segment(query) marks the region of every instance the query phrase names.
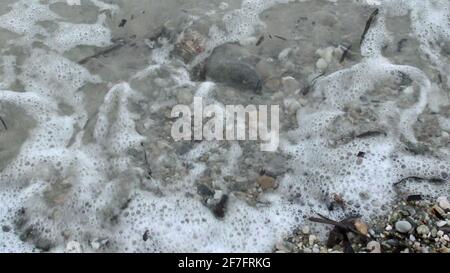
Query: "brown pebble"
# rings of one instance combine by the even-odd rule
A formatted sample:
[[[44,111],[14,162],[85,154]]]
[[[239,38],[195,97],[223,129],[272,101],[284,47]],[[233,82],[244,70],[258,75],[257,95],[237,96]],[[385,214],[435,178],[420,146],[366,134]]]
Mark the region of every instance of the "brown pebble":
[[[365,223],[360,219],[356,219],[354,225],[358,232],[365,236],[366,236],[370,233],[368,231],[369,229],[366,223]]]
[[[257,182],[260,187],[264,190],[272,189],[276,187],[276,182],[275,178],[272,177],[267,175],[263,175],[259,177],[258,176]]]

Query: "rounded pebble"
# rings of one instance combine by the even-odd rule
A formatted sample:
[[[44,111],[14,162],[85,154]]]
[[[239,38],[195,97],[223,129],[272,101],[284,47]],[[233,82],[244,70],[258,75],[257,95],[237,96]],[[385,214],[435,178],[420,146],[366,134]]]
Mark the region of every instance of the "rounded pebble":
[[[396,230],[401,233],[407,233],[412,229],[412,225],[407,221],[402,220],[397,222],[396,221],[395,228]]]

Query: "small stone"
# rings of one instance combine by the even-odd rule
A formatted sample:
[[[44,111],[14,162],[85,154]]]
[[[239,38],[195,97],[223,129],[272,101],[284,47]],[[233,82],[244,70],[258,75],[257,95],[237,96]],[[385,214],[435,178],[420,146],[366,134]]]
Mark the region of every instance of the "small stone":
[[[316,62],[316,66],[318,69],[323,71],[327,69],[328,65],[328,63],[322,58],[321,58]]]
[[[109,240],[107,239],[96,239],[90,242],[91,246],[94,250],[99,250],[99,249],[107,244]]]
[[[69,241],[66,246],[65,251],[67,253],[82,253],[82,248],[80,243],[76,241]]]
[[[436,205],[432,207],[432,210],[434,214],[440,218],[443,218],[446,214],[444,210],[445,209],[443,209],[439,206]]]
[[[358,232],[360,232],[362,235],[367,236],[369,233],[369,229],[366,223],[364,223],[361,219],[357,219],[354,224]]]
[[[283,77],[282,79],[282,83],[284,91],[284,92],[289,93],[294,93],[298,91],[301,88],[300,83],[294,78],[289,76],[287,77]]]
[[[386,240],[385,243],[390,246],[393,247],[397,247],[399,244],[399,240],[395,239],[388,239],[390,240]]]
[[[407,221],[401,220],[402,221],[397,221],[395,224],[395,228],[398,232],[403,233],[407,233],[412,229],[412,225]]]
[[[429,230],[428,226],[424,225],[419,225],[421,226],[418,226],[416,230],[419,235],[428,235],[426,234],[430,233],[430,228]]]
[[[432,228],[431,232],[431,236],[434,237],[438,236],[437,235],[437,229],[436,228]]]
[[[309,235],[310,231],[310,230],[309,226],[304,226],[302,229],[302,233],[306,235]]]
[[[450,209],[450,203],[447,198],[448,197],[442,196],[437,199],[437,201],[439,205],[442,209],[446,210]]]
[[[98,250],[100,247],[101,246],[99,242],[95,241],[93,242],[91,242],[91,246],[94,250]]]
[[[416,241],[416,237],[415,236],[411,234],[409,238],[409,239],[411,242],[415,242]]]
[[[240,90],[245,89],[257,92],[261,91],[262,79],[255,67],[254,58],[245,48],[235,44],[227,43],[214,49],[212,53],[206,62],[205,70],[206,77],[218,82],[222,83]]]
[[[316,50],[315,54],[321,57],[327,63],[331,63],[333,59],[333,53],[335,48],[333,47],[328,47],[323,49],[321,48],[317,50]]]
[[[392,226],[391,225],[387,225],[385,229],[387,231],[391,231],[392,230]]]
[[[442,253],[450,253],[450,249],[445,247],[443,247],[437,250],[439,251],[437,252]]]
[[[303,251],[303,253],[312,253],[312,250],[309,248],[304,248]]]
[[[272,189],[276,187],[276,182],[275,178],[265,175],[261,175],[257,180],[258,185],[264,190]]]
[[[214,192],[214,196],[213,198],[217,200],[220,200],[224,194],[223,195],[223,191],[219,190],[217,190]]]
[[[312,249],[313,253],[320,253],[320,247],[319,249],[318,245],[314,245],[313,247],[313,251]]]
[[[368,243],[366,247],[371,253],[381,253],[381,246],[379,242],[375,241],[372,241]]]
[[[429,248],[427,247],[422,247],[420,250],[421,253],[429,253]]]
[[[439,237],[442,237],[445,233],[441,230],[440,229],[437,233],[438,238]]]
[[[435,224],[439,227],[442,227],[447,225],[447,221],[445,221],[441,220],[443,221],[439,221]]]
[[[317,237],[314,235],[310,235],[309,238],[309,245],[314,245],[315,241],[316,243]]]

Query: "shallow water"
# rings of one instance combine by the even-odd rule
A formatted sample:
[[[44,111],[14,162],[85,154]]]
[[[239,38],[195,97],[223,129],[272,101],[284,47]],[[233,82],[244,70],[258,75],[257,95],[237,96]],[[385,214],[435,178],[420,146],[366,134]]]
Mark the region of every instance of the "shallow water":
[[[308,224],[307,217],[319,213],[335,218],[358,214],[369,222],[386,213],[391,203],[408,194],[448,195],[450,108],[450,4],[446,0],[413,1],[391,0],[380,1],[312,0],[308,1],[260,0],[213,1],[209,0],[127,1],[0,0],[0,201],[0,251],[171,252],[193,251],[210,252],[271,252],[276,243],[301,225]],[[280,105],[280,145],[276,152],[262,152],[258,141],[174,141],[170,131],[177,119],[170,116],[176,104],[188,105],[192,110],[194,97],[202,97],[205,105]],[[260,187],[263,173],[276,179],[275,185]],[[333,206],[333,196],[341,196],[346,206]],[[377,8],[378,12],[364,34],[366,22]]]

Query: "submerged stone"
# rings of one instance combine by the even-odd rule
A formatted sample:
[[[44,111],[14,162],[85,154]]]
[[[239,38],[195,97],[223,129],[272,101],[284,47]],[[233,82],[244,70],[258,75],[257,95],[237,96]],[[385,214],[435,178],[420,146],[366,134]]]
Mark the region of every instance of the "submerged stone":
[[[261,77],[255,68],[256,62],[255,63],[256,58],[252,57],[250,53],[240,46],[235,44],[226,44],[216,48],[206,62],[205,73],[206,77],[211,79],[214,81],[239,89],[250,90],[258,93],[262,87],[262,81]]]

